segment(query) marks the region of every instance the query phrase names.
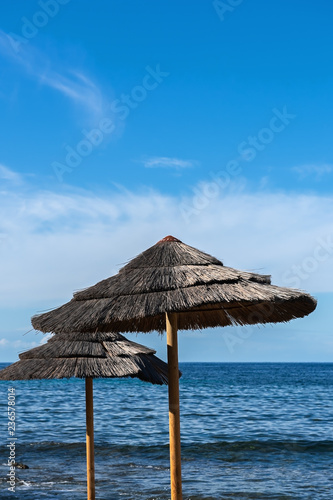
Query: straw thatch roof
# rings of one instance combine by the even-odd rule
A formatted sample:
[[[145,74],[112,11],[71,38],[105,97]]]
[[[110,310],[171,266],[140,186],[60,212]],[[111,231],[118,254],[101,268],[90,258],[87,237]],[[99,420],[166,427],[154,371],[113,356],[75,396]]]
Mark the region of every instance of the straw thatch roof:
[[[129,341],[119,333],[97,333],[59,333],[50,338],[47,343],[20,354],[20,360],[0,371],[0,380],[57,379],[75,377],[109,378],[120,377],[135,377],[156,384],[167,384],[168,378],[167,371],[167,364],[162,361],[154,355],[155,351],[139,344]]]
[[[302,291],[271,285],[270,276],[241,271],[224,266],[222,262],[214,257],[185,244],[172,236],[168,236],[132,260],[115,275],[75,294],[72,300],[59,308],[32,318],[32,324],[37,330],[57,332],[63,329],[77,329],[81,331],[93,331],[97,328],[101,331],[139,331],[146,332],[154,330],[161,332],[165,331],[165,312],[178,312],[178,329],[194,329],[238,324],[275,323],[305,316],[315,309],[316,301],[309,295]]]

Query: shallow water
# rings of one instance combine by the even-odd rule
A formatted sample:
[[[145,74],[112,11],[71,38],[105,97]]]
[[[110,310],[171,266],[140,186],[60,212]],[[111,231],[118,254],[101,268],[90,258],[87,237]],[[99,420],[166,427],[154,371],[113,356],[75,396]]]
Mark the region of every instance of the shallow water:
[[[207,364],[187,363],[181,365],[183,376],[180,383],[181,403],[182,463],[184,500],[201,500],[220,499],[323,500],[332,499],[333,473],[333,364],[301,364],[239,363]],[[0,498],[25,499],[81,499],[86,497],[85,429],[85,403],[84,380],[71,379],[15,382],[0,382],[0,429],[7,429],[7,400],[8,388],[14,387],[16,394],[16,460],[28,465],[30,469],[16,469],[17,479],[15,493],[8,491],[6,479],[0,485]],[[167,387],[153,386],[134,379],[101,379],[94,382],[96,498],[102,500],[166,500],[170,498],[169,475]],[[8,437],[2,430],[0,477],[5,478],[7,473]]]

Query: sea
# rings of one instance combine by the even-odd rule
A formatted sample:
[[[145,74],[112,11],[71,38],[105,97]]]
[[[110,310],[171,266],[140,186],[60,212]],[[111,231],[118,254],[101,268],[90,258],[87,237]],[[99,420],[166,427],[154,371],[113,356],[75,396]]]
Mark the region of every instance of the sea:
[[[179,366],[182,372],[180,386],[183,500],[333,500],[333,363],[184,363]],[[85,416],[85,395],[84,380],[78,379],[0,382],[0,463],[0,498],[16,500],[52,499],[81,500],[86,498]],[[96,500],[165,500],[170,499],[168,431],[168,395],[166,386],[156,386],[134,379],[96,379],[94,384],[95,467],[96,475]],[[8,461],[11,442],[16,461],[29,467],[15,469],[15,491],[8,489]],[[8,394],[15,397],[15,430],[14,436],[8,434],[12,420],[8,420]],[[2,369],[9,364],[0,364]]]

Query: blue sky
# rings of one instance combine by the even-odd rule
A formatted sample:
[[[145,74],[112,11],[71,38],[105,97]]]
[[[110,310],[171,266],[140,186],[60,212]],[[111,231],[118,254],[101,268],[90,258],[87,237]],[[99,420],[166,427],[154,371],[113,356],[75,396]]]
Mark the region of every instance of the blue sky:
[[[0,301],[0,361],[15,361],[17,353],[39,344],[45,337],[30,331],[30,315],[60,305],[71,298],[73,291],[91,285],[116,272],[122,264],[169,233],[221,259],[227,266],[271,274],[273,283],[305,289],[319,299],[318,308],[310,317],[283,325],[246,329],[227,329],[180,333],[180,361],[332,361],[333,345],[329,324],[333,292],[333,158],[332,141],[333,35],[331,27],[333,8],[328,2],[247,0],[162,2],[151,1],[17,0],[0,5],[0,72],[1,142],[0,159],[1,205],[0,240],[1,262]],[[165,337],[139,335],[138,340],[156,348],[159,356],[166,359]]]

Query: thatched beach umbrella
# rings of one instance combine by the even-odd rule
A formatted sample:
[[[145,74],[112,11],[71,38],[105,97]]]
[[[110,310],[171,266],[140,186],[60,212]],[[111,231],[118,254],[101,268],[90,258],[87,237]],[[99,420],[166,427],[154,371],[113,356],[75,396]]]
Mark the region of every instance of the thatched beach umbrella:
[[[0,371],[0,380],[60,379],[74,377],[85,378],[86,396],[86,442],[87,464],[87,480],[88,500],[95,500],[94,447],[93,412],[93,378],[135,377],[154,384],[167,384],[168,378],[166,364],[154,355],[155,351],[129,340],[117,333],[94,332],[89,334],[80,332],[67,334],[62,332],[51,337],[46,344],[34,348],[19,355],[20,360]]]
[[[316,302],[310,295],[297,290],[273,286],[269,276],[240,271],[224,266],[220,260],[185,244],[172,236],[168,236],[132,260],[115,275],[75,294],[72,300],[59,308],[32,318],[32,324],[37,330],[57,332],[63,327],[90,332],[97,328],[101,331],[111,330],[125,332],[167,331],[168,360],[169,370],[169,412],[170,434],[171,486],[172,500],[182,499],[181,485],[179,398],[177,329],[183,330],[222,326],[285,322],[292,319],[306,316],[316,308]]]

